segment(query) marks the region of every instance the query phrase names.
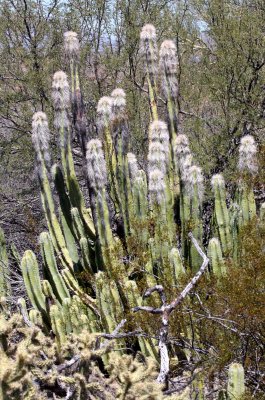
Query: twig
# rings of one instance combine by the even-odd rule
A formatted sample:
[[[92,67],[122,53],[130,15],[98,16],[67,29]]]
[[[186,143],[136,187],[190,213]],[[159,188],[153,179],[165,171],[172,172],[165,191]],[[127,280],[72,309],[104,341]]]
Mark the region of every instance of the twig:
[[[161,362],[160,365],[160,372],[156,382],[161,383],[166,383],[167,381],[169,370],[169,358],[167,346],[169,319],[171,312],[176,309],[189,293],[196,284],[202,275],[205,271],[209,262],[209,260],[198,244],[197,240],[193,237],[192,232],[188,235],[199,254],[203,258],[203,262],[199,270],[180,294],[177,298],[173,300],[170,304],[166,304],[166,300],[163,287],[161,285],[157,285],[149,289],[145,292],[144,297],[149,297],[153,292],[157,291],[161,297],[162,303],[162,308],[156,308],[145,306],[140,306],[133,308],[133,312],[141,311],[145,311],[154,314],[162,314],[162,326],[159,333],[159,346]]]

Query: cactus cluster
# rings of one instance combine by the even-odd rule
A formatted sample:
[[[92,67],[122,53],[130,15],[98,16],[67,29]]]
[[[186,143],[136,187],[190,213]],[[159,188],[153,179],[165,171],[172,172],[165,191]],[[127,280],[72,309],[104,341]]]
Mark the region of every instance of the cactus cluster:
[[[202,169],[195,163],[188,137],[179,131],[178,120],[178,92],[176,47],[171,40],[163,41],[158,55],[155,27],[146,24],[141,33],[141,47],[146,69],[150,109],[150,124],[148,134],[147,170],[139,168],[136,156],[131,152],[129,122],[127,118],[125,92],[119,88],[99,100],[97,108],[97,136],[89,140],[86,125],[79,73],[79,43],[76,33],[68,32],[64,35],[66,56],[69,63],[70,85],[65,72],[59,71],[54,74],[52,85],[52,97],[54,108],[54,128],[59,138],[61,166],[51,164],[50,135],[46,113],[35,112],[32,122],[32,138],[36,156],[37,171],[41,192],[41,198],[48,230],[39,236],[43,263],[41,269],[32,251],[26,251],[21,262],[21,268],[28,297],[33,308],[28,315],[25,302],[20,298],[20,304],[29,321],[47,331],[52,330],[56,337],[58,348],[62,348],[71,333],[79,333],[84,329],[91,333],[101,331],[112,332],[119,322],[134,306],[142,304],[142,290],[161,283],[170,293],[177,288],[185,274],[197,272],[201,263],[200,257],[187,236],[190,231],[203,248],[203,215],[204,179]],[[214,208],[211,229],[212,236],[208,246],[210,271],[219,279],[226,274],[228,260],[233,260],[239,267],[241,262],[241,247],[239,241],[239,229],[254,218],[258,219],[261,229],[264,224],[264,205],[261,206],[260,217],[257,216],[253,188],[253,176],[259,171],[256,157],[257,149],[253,136],[242,137],[239,149],[239,182],[234,201],[228,207],[224,178],[220,173],[212,177]],[[83,161],[89,196],[88,202],[84,197],[78,184],[71,147],[73,131],[78,135],[83,155]],[[3,236],[0,231],[0,296],[9,296],[7,261]],[[148,337],[138,338],[138,345],[143,354],[158,359],[158,350],[152,329],[147,327]],[[158,94],[160,80],[166,104],[166,122],[159,119]],[[239,381],[241,372],[234,366],[229,374]],[[237,383],[229,386],[228,392],[239,391]],[[187,331],[180,318],[179,325],[181,331]],[[54,197],[54,186],[58,196],[58,202]],[[154,296],[153,302],[160,301]],[[189,358],[188,351],[183,356]]]

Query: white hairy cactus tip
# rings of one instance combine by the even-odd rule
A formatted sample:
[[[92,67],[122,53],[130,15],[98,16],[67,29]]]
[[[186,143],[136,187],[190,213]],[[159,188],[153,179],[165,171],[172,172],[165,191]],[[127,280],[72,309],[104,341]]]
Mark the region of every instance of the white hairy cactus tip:
[[[70,57],[74,56],[79,57],[79,53],[80,47],[77,33],[72,31],[69,31],[64,33],[64,47],[66,55],[67,55]]]
[[[163,172],[158,169],[155,169],[149,172],[149,185],[148,190],[149,188],[150,199],[151,203],[156,203],[161,204],[162,202],[165,198],[165,190],[166,188],[165,183],[164,176]]]
[[[225,182],[223,176],[220,174],[215,174],[214,176],[213,174],[211,181],[212,187],[218,186],[222,186],[222,188],[225,184]]]
[[[171,40],[166,40],[162,42],[160,49],[160,57],[163,58],[172,57],[176,57],[176,48],[175,43]]]
[[[66,73],[62,71],[56,71],[53,77],[52,86],[52,97],[55,109],[56,110],[70,107],[70,92],[68,80]]]
[[[125,110],[126,104],[126,95],[123,89],[117,88],[116,89],[112,91],[111,95],[112,103],[112,111],[114,119],[117,115],[118,115],[122,116]]]
[[[202,173],[201,168],[194,165],[193,165],[187,170],[186,177],[185,186],[188,194],[191,199],[194,196],[198,196],[199,201],[202,202],[204,193],[204,181]]]
[[[209,244],[210,245],[219,246],[220,244],[219,239],[214,237],[210,239]]]
[[[40,111],[35,113],[34,114],[32,120],[32,140],[36,151],[44,150],[44,151],[48,150],[49,146],[49,142],[50,136],[49,132],[47,116],[44,112]]]
[[[183,134],[179,134],[176,138],[173,145],[174,149],[175,159],[176,165],[180,170],[182,174],[187,168],[191,166],[192,160],[191,152],[189,146],[189,141],[187,136]]]
[[[112,103],[112,98],[108,96],[103,96],[103,97],[99,99],[97,107],[97,112],[99,116],[103,116],[108,117],[111,115]]]
[[[159,142],[151,142],[149,146],[148,159],[148,170],[151,171],[155,169],[158,169],[162,171],[162,173],[166,173],[168,158],[167,160],[167,155],[164,150],[163,145]]]
[[[161,143],[165,143],[169,142],[169,134],[167,126],[165,122],[158,120],[154,120],[150,125],[150,137],[151,141],[160,141]]]
[[[189,140],[187,136],[183,134],[181,134],[177,136],[174,143],[174,149],[175,153],[179,154],[188,152],[185,150],[189,149]]]
[[[175,99],[178,92],[177,69],[178,64],[176,54],[176,48],[174,42],[170,40],[165,40],[162,44],[160,50],[160,70],[162,74],[163,79],[162,80],[162,86],[165,97],[170,93]]]
[[[133,153],[128,153],[127,156],[128,166],[129,172],[129,176],[132,182],[135,180],[139,172],[139,170],[138,165],[136,157]]]
[[[106,165],[101,141],[97,139],[91,139],[87,144],[87,151],[86,155],[87,163],[87,169],[89,184],[92,189],[100,190],[104,188],[107,182],[107,178]]]
[[[141,31],[140,35],[140,39],[144,41],[149,40],[155,40],[156,38],[156,31],[155,27],[151,24],[148,24],[144,25]]]
[[[242,137],[240,142],[239,153],[239,160],[238,167],[240,171],[250,172],[252,174],[256,174],[258,170],[257,153],[257,146],[254,139],[252,135],[247,135],[243,137]]]

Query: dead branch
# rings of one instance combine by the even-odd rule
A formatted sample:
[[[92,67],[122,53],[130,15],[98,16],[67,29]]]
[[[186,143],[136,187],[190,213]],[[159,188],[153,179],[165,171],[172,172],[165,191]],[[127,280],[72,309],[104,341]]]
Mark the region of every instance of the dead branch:
[[[193,237],[192,232],[188,235],[196,249],[203,259],[203,263],[198,271],[188,284],[179,295],[176,299],[173,300],[170,304],[166,304],[166,299],[163,287],[161,285],[157,285],[147,290],[144,295],[145,298],[150,296],[154,292],[158,292],[161,298],[162,302],[161,308],[156,308],[144,306],[140,306],[133,308],[133,312],[141,311],[145,311],[154,314],[162,314],[162,325],[160,329],[159,336],[159,346],[161,362],[160,365],[160,372],[156,382],[166,384],[167,382],[169,370],[169,358],[167,346],[168,333],[169,321],[169,317],[172,311],[175,310],[190,292],[197,283],[200,278],[205,271],[209,262],[209,260],[198,244],[197,240]]]

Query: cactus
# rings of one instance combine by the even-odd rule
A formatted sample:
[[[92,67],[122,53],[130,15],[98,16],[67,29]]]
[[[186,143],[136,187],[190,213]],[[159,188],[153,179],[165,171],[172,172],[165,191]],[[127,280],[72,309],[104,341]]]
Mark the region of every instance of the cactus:
[[[244,373],[244,369],[242,365],[237,363],[234,363],[230,365],[228,373],[228,380],[227,389],[228,399],[231,400],[238,400],[243,399],[243,398],[245,391]]]
[[[173,41],[163,41],[160,52],[160,67],[163,90],[166,101],[167,123],[160,119],[161,108],[157,107],[158,90],[156,33],[153,25],[146,25],[141,32],[141,45],[146,65],[150,112],[150,122],[148,132],[147,169],[141,169],[130,147],[129,123],[127,119],[125,92],[120,88],[113,90],[110,96],[104,96],[97,103],[97,137],[87,141],[85,118],[79,74],[79,45],[76,33],[68,31],[65,35],[65,49],[70,69],[70,87],[66,72],[59,71],[54,74],[52,89],[56,133],[59,138],[61,166],[52,164],[49,146],[49,132],[47,116],[42,111],[33,115],[32,137],[36,155],[37,170],[48,231],[41,234],[40,241],[43,263],[40,272],[35,255],[29,251],[23,255],[21,266],[27,293],[34,310],[31,314],[33,323],[53,330],[60,350],[71,333],[79,334],[83,330],[112,332],[132,306],[142,303],[141,294],[146,286],[164,285],[166,291],[179,290],[185,278],[197,271],[201,264],[201,259],[188,237],[190,231],[201,246],[206,245],[202,219],[204,188],[204,179],[202,170],[194,161],[187,136],[178,132],[178,91],[176,50]],[[226,267],[233,257],[235,262],[240,261],[240,228],[256,214],[253,190],[253,176],[257,172],[256,147],[252,139],[246,136],[241,141],[239,163],[240,176],[239,189],[231,207],[227,207],[224,180],[220,174],[213,176],[214,217],[210,229],[211,239],[208,246],[211,270],[219,282],[227,272]],[[85,200],[77,180],[71,147],[72,125],[78,136],[82,148],[89,198]],[[144,354],[158,358],[157,344],[149,338],[140,337],[137,343]],[[179,317],[176,325],[179,332],[184,332],[191,343],[193,339],[184,318]],[[151,305],[160,306],[157,292],[153,299],[149,299]],[[264,226],[263,205],[260,212],[259,227]],[[172,354],[180,354],[178,346],[172,344]],[[149,327],[148,334],[154,336],[154,327]],[[185,359],[189,358],[190,350],[185,348],[186,354]],[[58,195],[58,202],[54,194],[53,185]],[[195,328],[193,337],[199,338]],[[252,183],[247,188],[247,179]]]
[[[12,295],[11,294],[11,286],[9,277],[10,273],[9,272],[8,257],[6,247],[6,243],[4,233],[1,227],[0,230],[0,297],[4,297]]]
[[[226,200],[225,183],[223,178],[221,174],[217,174],[213,176],[211,181],[214,192],[214,216],[216,223],[219,237],[224,254],[228,254],[232,247],[232,239],[230,222],[229,217],[229,213],[226,204]]]
[[[222,252],[219,240],[217,238],[213,238],[209,241],[208,250],[208,256],[210,261],[210,265],[215,276],[216,274],[217,278],[219,278],[225,275],[226,271],[224,260],[222,256]]]
[[[141,42],[142,52],[145,59],[147,75],[149,96],[149,101],[151,113],[152,120],[158,120],[157,99],[157,84],[156,80],[157,70],[157,50],[156,35],[156,31],[154,26],[150,24],[146,24],[142,29],[140,36]]]

